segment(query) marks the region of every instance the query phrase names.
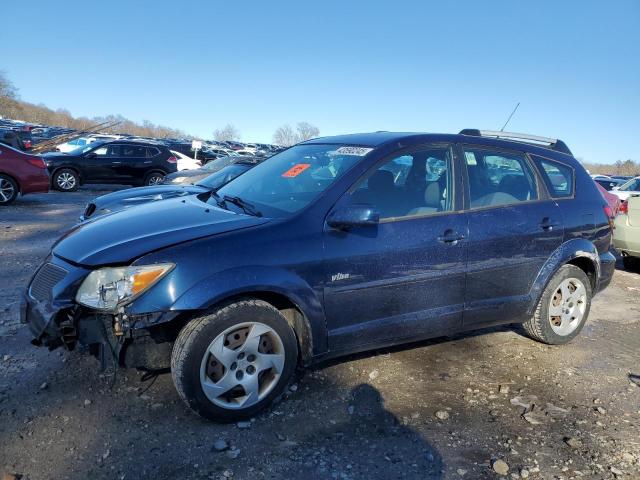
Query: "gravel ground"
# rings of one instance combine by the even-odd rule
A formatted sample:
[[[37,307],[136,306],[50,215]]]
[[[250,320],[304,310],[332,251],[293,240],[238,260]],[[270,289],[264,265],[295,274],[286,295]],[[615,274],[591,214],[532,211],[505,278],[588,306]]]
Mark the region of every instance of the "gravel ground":
[[[77,219],[86,201],[101,192],[99,187],[70,194],[31,195],[0,211],[0,460],[0,478],[56,479],[219,478],[250,479],[277,478],[335,479],[494,478],[501,473],[512,478],[551,479],[590,478],[640,478],[640,274],[618,270],[611,286],[594,300],[588,325],[574,342],[564,347],[549,347],[527,339],[517,329],[495,328],[347,358],[309,371],[288,393],[286,399],[250,422],[228,425],[211,424],[190,413],[178,398],[169,375],[160,376],[154,383],[142,381],[139,372],[120,370],[111,388],[112,376],[98,373],[96,360],[80,352],[49,351],[30,346],[28,330],[19,323],[18,297],[36,266],[42,261],[54,240]]]

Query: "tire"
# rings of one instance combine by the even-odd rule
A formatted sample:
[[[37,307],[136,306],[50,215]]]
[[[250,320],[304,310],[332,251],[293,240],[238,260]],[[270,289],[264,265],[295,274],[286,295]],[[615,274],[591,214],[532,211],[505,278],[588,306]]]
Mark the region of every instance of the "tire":
[[[148,174],[147,174],[144,180],[144,185],[146,186],[150,186],[157,185],[163,182],[165,176],[163,173],[159,172],[152,172]]]
[[[68,169],[60,169],[54,174],[53,181],[53,188],[59,191],[68,192],[77,191],[79,184],[79,175],[74,170]]]
[[[522,325],[531,338],[550,345],[559,345],[568,343],[580,333],[588,317],[592,296],[591,284],[585,272],[576,266],[567,264],[561,267],[548,283],[541,297],[534,316]]]
[[[183,328],[175,342],[171,358],[171,370],[174,383],[179,395],[190,409],[201,416],[219,422],[231,422],[252,417],[280,396],[292,378],[298,362],[298,348],[295,333],[280,312],[270,304],[260,300],[246,299],[225,306],[191,321]]]
[[[626,255],[622,257],[622,258],[624,269],[630,271],[636,271],[636,270],[640,269],[640,259],[636,257],[628,256],[630,255]]]
[[[0,206],[8,205],[14,202],[18,195],[19,191],[19,187],[13,178],[3,174],[0,174]]]

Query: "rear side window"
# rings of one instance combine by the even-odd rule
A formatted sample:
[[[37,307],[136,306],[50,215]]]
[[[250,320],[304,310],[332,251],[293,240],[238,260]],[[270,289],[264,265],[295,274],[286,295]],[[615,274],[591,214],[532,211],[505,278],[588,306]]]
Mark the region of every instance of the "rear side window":
[[[465,161],[467,168],[469,184],[468,189],[471,208],[477,208],[516,204],[520,202],[532,201],[538,199],[538,192],[534,175],[524,155],[516,152],[493,151],[488,149],[469,147],[465,147]]]
[[[574,170],[570,167],[566,165],[540,157],[532,156],[538,165],[543,175],[544,180],[549,191],[552,197],[572,197],[574,193]]]
[[[148,158],[154,157],[160,154],[160,150],[158,148],[154,147],[146,147],[147,157]]]

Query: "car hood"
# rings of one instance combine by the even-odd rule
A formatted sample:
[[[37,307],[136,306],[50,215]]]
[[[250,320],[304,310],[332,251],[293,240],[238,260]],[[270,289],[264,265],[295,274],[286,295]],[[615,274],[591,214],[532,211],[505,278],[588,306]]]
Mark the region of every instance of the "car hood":
[[[153,186],[130,188],[117,191],[97,197],[91,203],[95,204],[97,208],[115,203],[122,203],[123,205],[143,203],[150,201],[179,196],[192,194],[203,193],[207,188],[191,185],[156,185]]]
[[[147,253],[176,244],[200,238],[259,225],[266,223],[270,219],[239,214],[212,206],[200,200],[196,194],[157,202],[152,202],[104,216],[75,226],[56,242],[53,248],[53,254],[68,261],[81,265],[90,267],[113,264],[125,264]]]

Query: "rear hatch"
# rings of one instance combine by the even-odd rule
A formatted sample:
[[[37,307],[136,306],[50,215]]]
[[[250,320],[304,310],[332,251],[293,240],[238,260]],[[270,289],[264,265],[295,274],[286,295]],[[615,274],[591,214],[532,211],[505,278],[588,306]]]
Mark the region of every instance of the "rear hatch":
[[[630,226],[640,227],[640,196],[633,196],[628,199],[628,222]]]

